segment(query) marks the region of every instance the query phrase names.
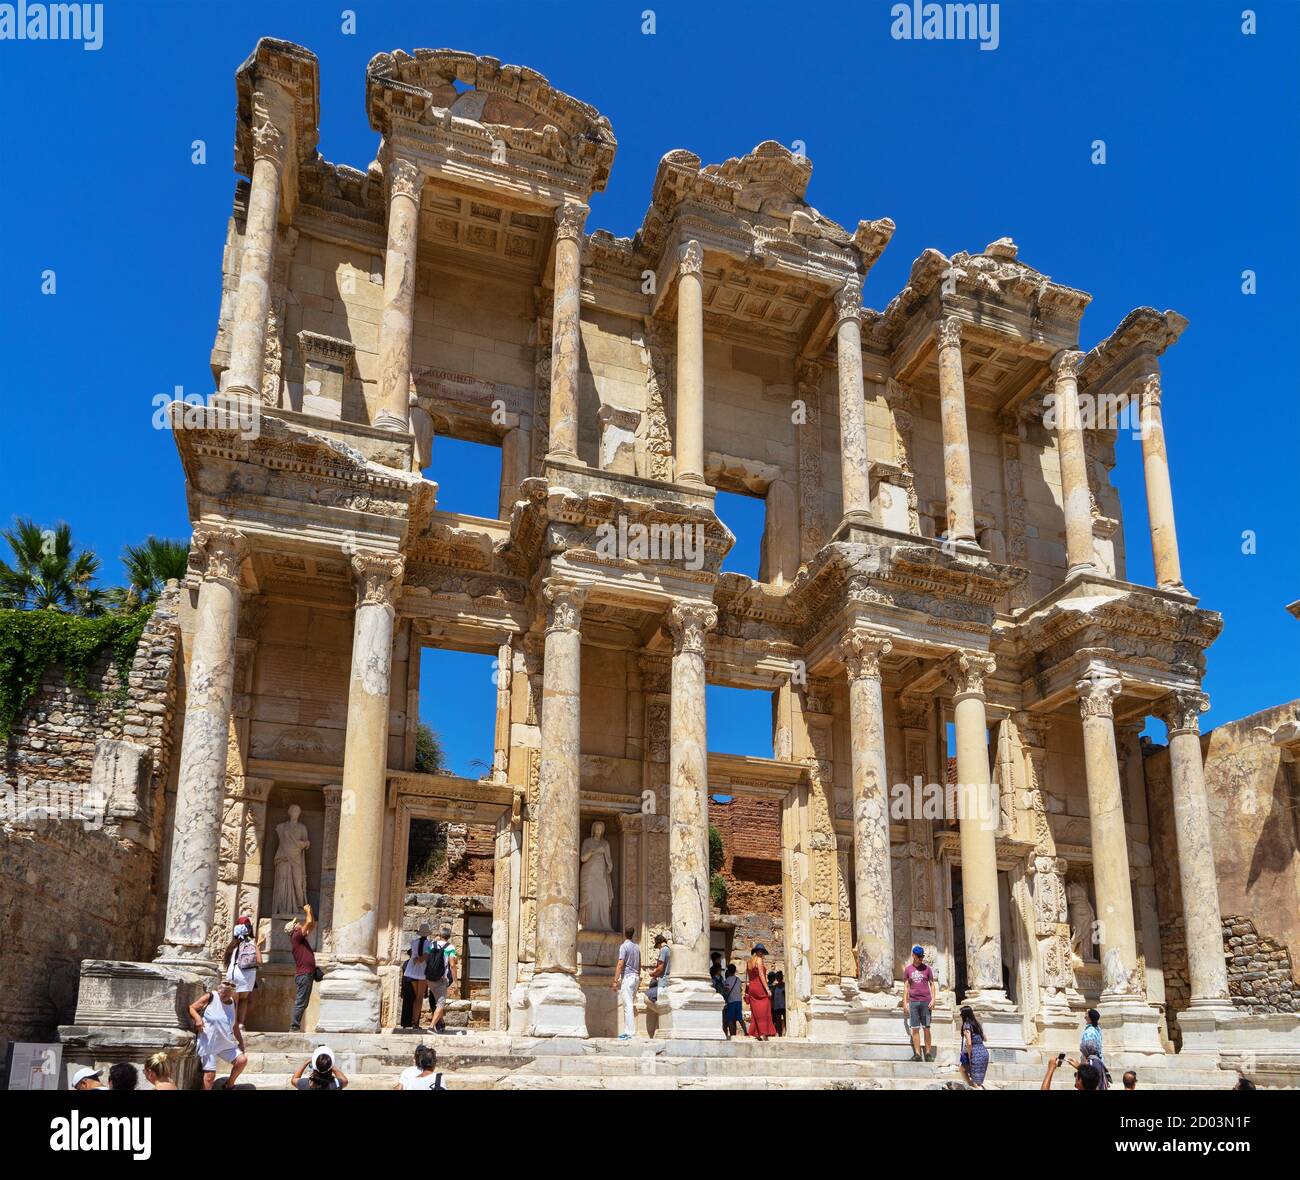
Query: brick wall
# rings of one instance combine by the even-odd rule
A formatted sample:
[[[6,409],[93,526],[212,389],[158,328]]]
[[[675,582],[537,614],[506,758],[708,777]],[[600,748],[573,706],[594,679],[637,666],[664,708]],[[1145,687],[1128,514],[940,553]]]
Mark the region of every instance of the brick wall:
[[[0,1041],[51,1039],[58,1024],[72,1021],[81,960],[86,958],[151,959],[157,922],[155,876],[162,829],[165,787],[171,765],[176,696],[178,591],[172,586],[158,604],[142,636],[128,680],[125,704],[116,694],[121,678],[106,654],[86,679],[98,698],[70,683],[61,667],[49,667],[36,697],[15,723],[9,743],[0,754],[3,823],[0,832]],[[140,777],[116,775],[112,770],[128,764]]]
[[[728,896],[725,914],[733,920],[733,956],[740,964],[754,944],[762,942],[771,953],[767,957],[769,970],[784,970],[783,901],[781,878],[781,805],[779,801],[753,796],[735,796],[729,802],[709,801],[709,821],[722,837],[724,857],[721,873],[727,884]]]

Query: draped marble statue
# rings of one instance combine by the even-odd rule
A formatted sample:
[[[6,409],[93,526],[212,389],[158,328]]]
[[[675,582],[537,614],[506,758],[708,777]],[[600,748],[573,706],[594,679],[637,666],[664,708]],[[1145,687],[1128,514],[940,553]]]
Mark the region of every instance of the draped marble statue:
[[[605,824],[596,820],[592,825],[590,835],[583,841],[580,852],[580,887],[579,922],[584,930],[606,932],[612,930],[613,886],[612,882],[613,860],[609,843],[604,838]]]
[[[277,841],[273,895],[273,913],[279,915],[299,913],[306,900],[306,851],[310,846],[308,830],[300,821],[301,809],[296,803],[288,807],[288,819],[276,827]]]
[[[1067,886],[1068,909],[1071,932],[1071,949],[1078,960],[1084,963],[1096,963],[1097,957],[1094,943],[1095,933],[1095,913],[1084,885],[1078,882],[1070,882]]]

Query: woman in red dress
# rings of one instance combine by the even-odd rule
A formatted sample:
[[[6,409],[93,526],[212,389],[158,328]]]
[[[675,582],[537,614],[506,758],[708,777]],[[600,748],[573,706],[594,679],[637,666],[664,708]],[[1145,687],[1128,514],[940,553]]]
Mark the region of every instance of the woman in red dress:
[[[745,996],[751,1007],[749,1034],[763,1041],[777,1034],[772,1016],[771,997],[767,984],[767,976],[764,957],[768,949],[761,943],[755,946],[747,963],[747,985]]]

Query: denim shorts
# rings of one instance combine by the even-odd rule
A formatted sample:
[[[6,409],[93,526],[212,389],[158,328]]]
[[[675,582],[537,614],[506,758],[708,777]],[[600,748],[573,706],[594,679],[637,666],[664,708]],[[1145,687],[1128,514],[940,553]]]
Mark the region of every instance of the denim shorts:
[[[931,1024],[931,1010],[928,1001],[909,1001],[909,1026],[914,1029],[921,1028],[929,1028]]]

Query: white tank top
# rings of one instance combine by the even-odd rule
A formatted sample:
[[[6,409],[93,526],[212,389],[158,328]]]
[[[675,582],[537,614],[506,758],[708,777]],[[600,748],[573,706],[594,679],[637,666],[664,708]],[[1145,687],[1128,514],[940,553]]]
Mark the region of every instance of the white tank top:
[[[201,1039],[203,1043],[202,1048],[208,1055],[239,1047],[234,1035],[234,1023],[236,1012],[236,1002],[223,1003],[218,993],[213,991],[211,998],[203,1013],[204,1030]]]

